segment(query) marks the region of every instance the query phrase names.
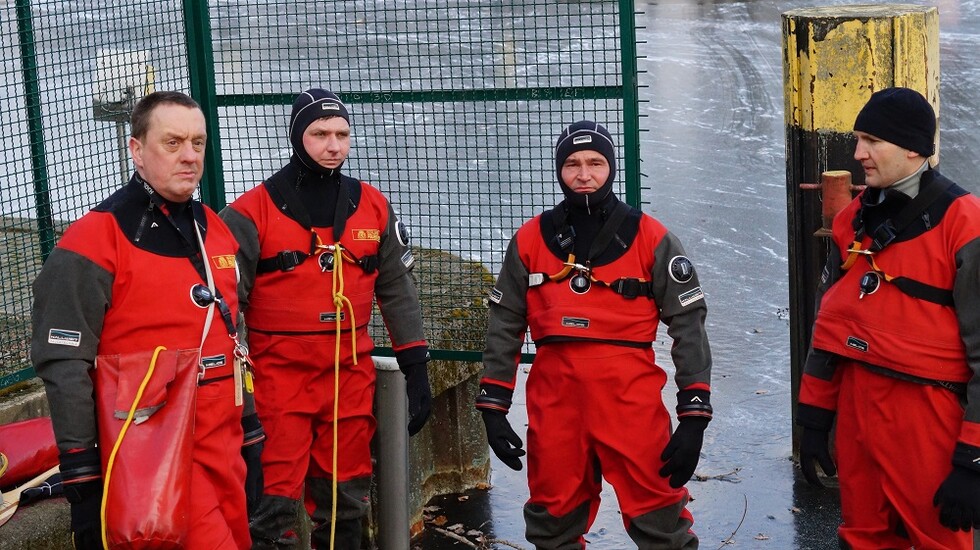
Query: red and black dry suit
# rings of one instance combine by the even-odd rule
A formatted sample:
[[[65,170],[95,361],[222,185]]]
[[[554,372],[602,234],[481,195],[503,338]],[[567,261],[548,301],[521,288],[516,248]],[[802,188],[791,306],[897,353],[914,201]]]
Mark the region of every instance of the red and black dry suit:
[[[92,449],[100,442],[95,401],[115,400],[116,408],[125,411],[148,368],[149,357],[158,345],[168,349],[160,354],[150,385],[157,386],[161,376],[180,377],[172,368],[204,368],[194,398],[192,467],[182,474],[190,475],[189,526],[184,546],[197,549],[250,549],[244,486],[246,468],[239,450],[243,444],[242,407],[235,404],[235,379],[232,374],[234,342],[221,315],[216,312],[202,343],[208,308],[197,305],[191,298],[191,288],[206,281],[190,258],[199,254],[193,225],[197,224],[206,251],[198,257],[209,263],[215,286],[230,310],[230,320],[237,316],[235,238],[215,213],[197,201],[180,204],[151,201],[148,185],[136,174],[130,182],[68,228],[34,282],[32,361],[46,388],[59,450]],[[152,481],[153,455],[138,464],[115,464],[113,470],[146,470],[146,481],[130,491],[151,500],[159,481]],[[131,365],[120,372],[118,380],[101,385],[92,383],[101,363]],[[139,438],[139,432],[155,423],[152,416],[143,424],[131,424],[125,438]],[[99,448],[104,476],[112,442],[103,437]],[[193,351],[193,361],[180,363],[177,356]],[[113,522],[113,514],[107,510],[107,522]],[[166,479],[165,484],[177,484],[177,479]],[[123,477],[110,477],[112,484]]]
[[[361,518],[366,514],[372,466],[369,446],[377,424],[372,411],[376,372],[370,355],[375,346],[367,330],[375,297],[400,365],[426,360],[428,354],[417,291],[410,272],[415,261],[404,231],[384,196],[376,188],[335,171],[329,174],[310,173],[294,155],[289,164],[262,184],[244,194],[220,213],[240,241],[241,297],[252,358],[256,366],[256,408],[268,438],[262,455],[265,495],[253,520],[253,537],[283,543],[295,516],[295,505],[306,482],[305,505],[314,521],[313,546],[327,548],[330,529],[333,476],[338,483],[337,541],[341,548],[360,540]],[[339,367],[337,472],[332,469],[335,364]],[[345,252],[341,265],[331,265],[331,250],[323,247],[335,245],[335,219],[341,219],[339,241]],[[344,296],[338,315],[341,335],[337,338],[338,308],[334,293]]]
[[[932,496],[951,470],[956,444],[980,454],[980,201],[933,169],[921,172],[917,209],[908,195],[894,189],[867,189],[834,218],[831,254],[821,279],[812,343],[803,374],[798,422],[806,427],[828,430],[836,413],[836,454],[840,481],[843,523],[839,530],[841,540],[852,548],[973,548],[973,533],[952,531],[941,525]],[[849,253],[855,250],[876,250],[873,254]],[[903,209],[911,221],[903,224]]]
[[[490,301],[490,314],[482,384],[495,386],[512,394],[525,333],[528,326],[537,351],[526,385],[528,421],[527,456],[530,497],[524,508],[528,540],[540,548],[585,548],[582,536],[593,522],[599,505],[602,476],[614,486],[628,533],[641,547],[666,543],[671,548],[696,548],[698,539],[690,530],[694,519],[685,507],[689,499],[686,488],[673,488],[657,473],[664,464],[660,456],[671,437],[671,417],[660,396],[668,375],[656,363],[652,346],[661,320],[674,340],[672,352],[677,388],[709,390],[711,359],[704,324],[706,309],[699,281],[677,238],[653,218],[621,202],[611,192],[598,204],[590,207],[570,206],[567,201],[525,223],[511,240]],[[576,291],[576,275],[590,275],[573,269],[562,276],[566,261],[592,265],[591,280],[585,292]],[[591,250],[603,226],[616,217],[622,222],[603,251]],[[573,233],[574,244],[567,246]]]

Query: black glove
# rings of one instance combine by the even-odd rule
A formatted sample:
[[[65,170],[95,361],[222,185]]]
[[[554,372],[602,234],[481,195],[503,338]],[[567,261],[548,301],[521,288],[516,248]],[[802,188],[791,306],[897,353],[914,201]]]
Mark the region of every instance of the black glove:
[[[802,432],[799,451],[800,455],[800,467],[805,478],[809,484],[818,487],[824,486],[817,474],[815,462],[819,464],[825,475],[834,476],[837,470],[829,450],[829,430],[823,430],[814,428],[804,427]]]
[[[63,486],[60,473],[52,475],[42,485],[26,489],[21,492],[19,501],[21,505],[27,505],[45,498],[64,495]]]
[[[521,470],[523,466],[519,458],[526,454],[523,448],[523,442],[510,425],[504,413],[492,410],[483,409],[481,411],[486,430],[489,445],[497,457],[510,468],[517,471]]]
[[[691,478],[698,464],[703,441],[703,433],[709,422],[708,418],[694,416],[681,418],[675,430],[661,456],[665,463],[658,473],[663,477],[669,477],[669,485],[674,488],[680,488]]]
[[[262,497],[264,486],[264,478],[261,460],[261,454],[264,448],[265,435],[264,430],[256,414],[254,413],[243,417],[241,421],[244,433],[243,444],[241,448],[241,453],[246,465],[245,491],[247,506],[247,512],[250,518]]]
[[[408,399],[408,408],[409,415],[408,432],[411,437],[417,434],[424,426],[431,413],[432,405],[432,396],[429,381],[426,362],[407,364],[402,370],[406,380],[406,391]]]
[[[60,453],[59,459],[65,497],[70,504],[71,526],[74,547],[78,550],[99,550],[103,549],[101,530],[101,507],[103,492],[100,457],[97,449],[93,448],[77,452]]]
[[[957,442],[953,460],[953,469],[940,486],[935,495],[933,501],[939,508],[941,524],[952,530],[968,531],[972,528],[980,528],[980,468],[977,461],[980,460],[980,448]]]
[[[797,424],[803,427],[799,449],[801,470],[808,483],[817,487],[824,487],[817,474],[815,462],[819,463],[825,475],[832,476],[836,474],[837,470],[829,450],[829,433],[833,426],[836,411],[802,403],[797,405]]]

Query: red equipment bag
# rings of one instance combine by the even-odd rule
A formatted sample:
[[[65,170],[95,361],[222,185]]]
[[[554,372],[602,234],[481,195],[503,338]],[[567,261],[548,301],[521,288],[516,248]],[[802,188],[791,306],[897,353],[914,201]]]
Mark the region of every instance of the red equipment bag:
[[[102,464],[106,480],[104,526],[109,549],[151,548],[155,549],[182,548],[188,528],[193,454],[193,434],[200,349],[161,351],[153,364],[153,352],[96,357],[96,392]],[[132,423],[128,426],[110,467],[109,458],[152,362],[153,371],[139,400]]]
[[[10,487],[33,478],[55,466],[58,465],[58,453],[50,417],[40,417],[31,419],[0,425],[0,452],[7,458],[7,469],[0,477],[0,487]]]

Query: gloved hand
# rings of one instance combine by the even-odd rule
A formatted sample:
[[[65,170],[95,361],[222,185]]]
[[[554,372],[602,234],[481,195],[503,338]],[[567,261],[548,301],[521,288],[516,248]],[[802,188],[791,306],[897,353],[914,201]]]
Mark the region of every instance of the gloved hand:
[[[59,457],[60,467],[66,498],[70,504],[71,528],[74,546],[78,550],[102,550],[101,521],[101,507],[103,492],[100,457],[97,449],[91,448],[75,452],[61,453]]]
[[[819,463],[820,467],[827,476],[832,476],[836,474],[836,467],[829,450],[829,430],[823,430],[804,426],[800,442],[800,467],[805,478],[809,484],[818,487],[824,487],[816,471],[815,462]]]
[[[519,458],[527,453],[523,449],[523,442],[510,425],[504,413],[492,410],[482,409],[481,411],[486,430],[489,445],[497,457],[510,468],[517,471],[521,470],[523,465]]]
[[[254,413],[243,417],[241,421],[244,433],[243,444],[241,448],[241,453],[246,465],[245,490],[248,516],[251,517],[262,497],[264,486],[264,478],[261,460],[261,454],[264,448],[265,433],[256,413]]]
[[[954,531],[960,530],[968,531],[972,528],[980,528],[980,472],[959,466],[955,466],[936,492],[933,501],[934,505],[939,507],[939,518],[941,524]]]
[[[980,448],[957,442],[953,458],[953,469],[940,486],[934,497],[934,504],[940,508],[940,523],[950,529],[967,531],[973,528],[980,528]]]
[[[56,496],[60,496],[64,494],[60,473],[50,476],[42,485],[23,490],[20,495],[20,505],[26,505],[40,500],[46,498]]]
[[[666,462],[659,472],[660,477],[669,477],[669,485],[674,488],[681,488],[692,476],[700,459],[700,453],[703,443],[703,433],[709,422],[708,418],[694,416],[681,418],[660,458]]]
[[[432,396],[428,376],[426,362],[407,364],[402,370],[406,379],[406,391],[408,399],[409,413],[408,434],[412,436],[418,433],[424,426],[431,413],[432,403]]]

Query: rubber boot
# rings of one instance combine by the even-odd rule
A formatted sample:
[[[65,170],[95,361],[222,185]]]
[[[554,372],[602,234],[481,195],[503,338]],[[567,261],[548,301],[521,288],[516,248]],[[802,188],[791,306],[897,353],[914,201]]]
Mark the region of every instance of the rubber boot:
[[[298,513],[299,500],[273,495],[263,495],[250,521],[250,532],[253,543],[252,550],[273,550],[298,548],[299,541],[293,529]]]
[[[307,510],[313,509],[310,513],[314,525],[311,534],[312,547],[317,550],[360,550],[363,530],[363,522],[368,512],[369,503],[370,477],[363,477],[337,483],[337,507],[333,548],[330,544],[332,503],[332,493],[331,480],[324,478],[307,478]]]
[[[585,546],[584,535],[588,526],[591,502],[585,501],[568,514],[561,517],[552,516],[543,505],[529,503],[524,506],[524,514],[526,526],[525,538],[539,550],[583,550]]]

